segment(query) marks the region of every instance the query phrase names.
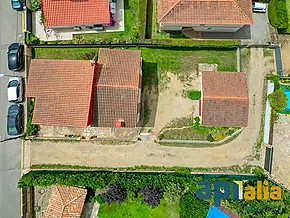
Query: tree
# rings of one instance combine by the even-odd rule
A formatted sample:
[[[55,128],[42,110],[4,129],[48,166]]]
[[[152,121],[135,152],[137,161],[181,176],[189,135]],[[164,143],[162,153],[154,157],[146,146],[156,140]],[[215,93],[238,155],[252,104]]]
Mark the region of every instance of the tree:
[[[283,89],[279,89],[274,92],[268,95],[268,97],[271,107],[275,110],[283,110],[287,105],[287,98],[285,94],[282,90]]]
[[[163,196],[163,189],[159,188],[155,188],[149,187],[147,186],[141,190],[142,198],[142,203],[146,203],[148,205],[153,207],[157,207],[159,205],[160,201]]]
[[[109,204],[116,202],[118,202],[120,204],[124,201],[125,201],[127,195],[126,190],[127,189],[122,189],[119,184],[112,184],[111,186],[110,184],[108,191],[102,195],[103,201]]]

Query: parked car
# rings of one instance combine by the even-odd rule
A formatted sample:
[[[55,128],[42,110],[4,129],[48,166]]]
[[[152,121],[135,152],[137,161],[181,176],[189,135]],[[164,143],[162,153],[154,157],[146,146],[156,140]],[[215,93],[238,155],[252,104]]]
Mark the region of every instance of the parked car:
[[[263,3],[261,3],[253,2],[252,5],[253,12],[267,13],[266,12],[267,8],[267,4]]]
[[[19,104],[14,104],[10,106],[8,110],[7,121],[7,131],[8,135],[18,135],[22,133],[23,131],[23,106]]]
[[[12,9],[19,11],[23,10],[24,5],[23,0],[11,0]]]
[[[24,65],[24,59],[23,54],[24,46],[19,43],[12,43],[8,48],[8,53],[7,51],[8,57],[8,66],[9,70],[16,71],[18,71],[22,69]]]
[[[11,77],[8,82],[7,87],[8,93],[7,91],[8,97],[8,101],[11,102],[22,102],[24,98],[24,83],[22,78],[20,77]]]

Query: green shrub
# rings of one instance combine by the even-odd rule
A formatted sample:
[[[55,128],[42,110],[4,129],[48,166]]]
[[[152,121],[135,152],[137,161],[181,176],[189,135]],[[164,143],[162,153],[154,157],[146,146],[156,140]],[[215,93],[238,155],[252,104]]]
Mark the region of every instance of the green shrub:
[[[216,140],[219,141],[223,140],[225,137],[223,134],[219,134],[216,136]]]
[[[230,136],[231,135],[235,132],[233,129],[229,129],[226,134],[226,135]]]
[[[193,118],[193,125],[191,126],[196,127],[200,126],[200,119],[197,115],[197,117]]]
[[[192,191],[188,192],[183,196],[182,197],[180,201],[180,218],[199,218],[206,217],[207,212],[209,207],[209,203],[207,201],[203,201],[198,199]]]
[[[272,109],[277,110],[283,110],[287,105],[287,99],[286,94],[281,90],[283,89],[279,89],[270,94],[268,96],[269,101],[272,108]]]
[[[288,15],[287,11],[286,2],[285,0],[271,0],[268,7],[268,14],[271,25],[283,31],[283,29],[287,29],[288,27]]]
[[[206,139],[208,140],[206,141],[213,142],[214,140],[214,139],[212,135],[210,134],[209,134]]]
[[[33,124],[32,123],[32,118],[33,117],[29,116],[27,118],[26,130],[26,134],[29,136],[33,136],[37,134],[38,130],[38,126]]]
[[[41,1],[39,0],[32,0],[31,3],[32,9],[31,7],[32,12],[35,12],[41,9]]]
[[[201,91],[194,90],[190,90],[187,92],[188,98],[189,98],[193,100],[199,100],[201,97]]]
[[[164,196],[163,196],[166,202],[171,203],[173,203],[177,201],[182,191],[181,187],[177,184],[173,183],[169,183],[164,193]]]
[[[40,42],[39,38],[36,37],[33,33],[29,33],[27,38],[26,41],[27,44],[39,44]]]

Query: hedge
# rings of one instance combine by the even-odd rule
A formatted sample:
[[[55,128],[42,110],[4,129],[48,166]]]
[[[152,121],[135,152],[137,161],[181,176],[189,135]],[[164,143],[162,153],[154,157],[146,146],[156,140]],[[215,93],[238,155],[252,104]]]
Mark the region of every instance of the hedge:
[[[288,14],[285,0],[271,0],[268,7],[268,11],[269,21],[271,24],[273,26],[277,28],[281,31],[282,31],[288,28]]]
[[[140,0],[139,5],[140,3],[140,11],[139,9],[140,13],[139,17],[140,19],[140,43],[143,43],[145,39],[146,32],[146,28],[147,12],[147,2],[149,1],[145,0]]]

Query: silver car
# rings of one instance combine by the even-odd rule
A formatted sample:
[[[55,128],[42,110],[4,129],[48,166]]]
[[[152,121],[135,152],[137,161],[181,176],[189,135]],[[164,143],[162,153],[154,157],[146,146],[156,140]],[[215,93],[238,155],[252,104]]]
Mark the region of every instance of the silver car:
[[[24,93],[23,78],[19,77],[11,77],[9,80],[7,87],[8,89],[8,101],[11,102],[18,102],[18,103],[23,101],[24,97]]]

